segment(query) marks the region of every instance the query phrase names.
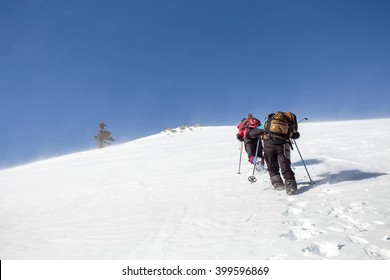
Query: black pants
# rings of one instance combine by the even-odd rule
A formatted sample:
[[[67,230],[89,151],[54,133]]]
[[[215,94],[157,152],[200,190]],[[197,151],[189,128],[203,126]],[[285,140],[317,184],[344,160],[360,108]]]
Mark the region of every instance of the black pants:
[[[245,149],[248,155],[248,159],[249,159],[254,156],[255,157],[258,140],[260,136],[263,132],[264,131],[257,128],[255,128],[249,130],[246,137],[244,139]],[[263,158],[263,147],[261,139],[260,138],[259,145],[257,155],[257,157]]]
[[[258,139],[246,139],[245,137],[244,141],[245,147],[245,151],[247,152],[248,158],[249,159],[254,156],[255,156],[256,152],[257,142],[258,144]],[[260,139],[257,155],[257,157],[263,158],[262,152],[263,150],[263,148],[261,140]]]
[[[276,143],[271,140],[264,140],[264,155],[270,177],[273,177],[280,174],[280,170],[285,180],[295,180],[295,174],[292,170],[291,167],[290,152],[290,148],[289,144],[281,143]]]

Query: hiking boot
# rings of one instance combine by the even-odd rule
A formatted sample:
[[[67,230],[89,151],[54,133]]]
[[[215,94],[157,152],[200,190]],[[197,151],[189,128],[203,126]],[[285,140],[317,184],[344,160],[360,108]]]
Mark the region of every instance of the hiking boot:
[[[281,179],[280,175],[276,175],[270,178],[272,186],[273,186],[275,190],[284,190],[286,187],[283,182],[282,177]]]
[[[289,195],[293,195],[297,194],[297,184],[295,180],[291,179],[287,180],[286,181],[286,193]]]

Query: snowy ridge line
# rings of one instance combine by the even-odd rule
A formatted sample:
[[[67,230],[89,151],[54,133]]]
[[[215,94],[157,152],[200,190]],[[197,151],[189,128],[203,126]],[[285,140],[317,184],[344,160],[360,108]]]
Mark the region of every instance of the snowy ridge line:
[[[168,128],[161,132],[161,134],[168,134],[166,135],[174,134],[180,132],[192,131],[201,127],[200,126],[199,124],[195,124],[197,125],[189,126],[180,126],[176,128]]]

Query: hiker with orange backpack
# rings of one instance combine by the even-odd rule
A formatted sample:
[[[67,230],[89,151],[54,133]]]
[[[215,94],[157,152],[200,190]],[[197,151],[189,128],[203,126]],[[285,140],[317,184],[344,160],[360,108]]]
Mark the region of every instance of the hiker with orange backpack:
[[[261,136],[264,132],[264,130],[258,127],[262,124],[258,119],[254,118],[252,114],[248,114],[246,118],[243,118],[237,126],[238,129],[237,138],[239,141],[244,142],[245,150],[248,156],[248,161],[252,164],[256,164],[255,160],[260,159],[263,166],[263,148],[261,138]],[[257,150],[257,155],[255,154]]]
[[[278,112],[271,114],[270,113],[264,126],[264,155],[271,181],[272,186],[277,190],[285,190],[289,196],[297,193],[297,185],[294,173],[291,168],[291,164],[290,151],[292,147],[291,140],[289,139],[297,139],[301,136],[298,131],[298,126],[295,114],[288,112]],[[285,181],[284,183],[281,177],[280,172],[281,172]]]

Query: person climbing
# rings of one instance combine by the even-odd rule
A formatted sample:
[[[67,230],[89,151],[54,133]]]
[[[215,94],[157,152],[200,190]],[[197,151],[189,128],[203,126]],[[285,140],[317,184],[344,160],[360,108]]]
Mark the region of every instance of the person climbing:
[[[244,143],[245,150],[248,156],[248,161],[252,164],[256,164],[255,159],[259,159],[261,164],[264,165],[263,152],[263,148],[261,136],[264,132],[263,128],[259,128],[261,122],[256,118],[254,118],[252,114],[248,114],[246,118],[243,118],[237,126],[238,131],[237,136],[238,140]],[[257,149],[257,155],[255,154]]]
[[[266,122],[264,126],[264,155],[268,170],[272,186],[277,190],[286,190],[288,195],[293,195],[297,193],[297,185],[294,172],[292,171],[291,164],[290,151],[292,147],[291,140],[289,139],[297,139],[301,136],[298,131],[298,126],[295,114],[288,112],[275,112],[277,113],[269,114]],[[280,172],[281,172],[285,181],[284,183],[281,177]]]

